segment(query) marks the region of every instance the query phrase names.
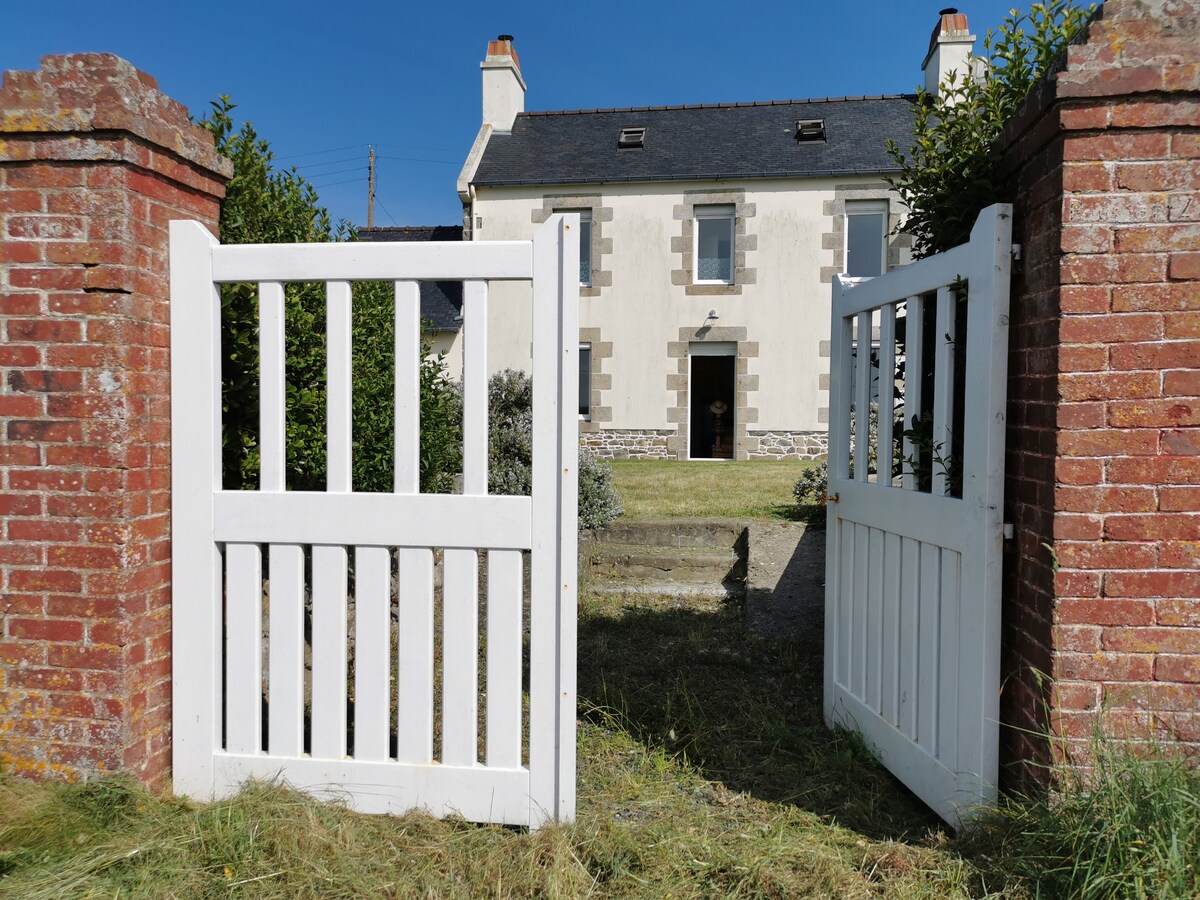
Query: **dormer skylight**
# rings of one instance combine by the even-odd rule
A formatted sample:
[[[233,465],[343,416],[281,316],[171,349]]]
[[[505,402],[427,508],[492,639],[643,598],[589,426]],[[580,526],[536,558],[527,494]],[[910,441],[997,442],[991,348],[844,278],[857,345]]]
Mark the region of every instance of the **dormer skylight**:
[[[643,148],[646,130],[646,127],[633,127],[629,128],[622,128],[619,133],[618,144],[619,149]]]
[[[796,139],[798,142],[821,141],[826,141],[825,119],[803,119],[797,121],[796,128]]]

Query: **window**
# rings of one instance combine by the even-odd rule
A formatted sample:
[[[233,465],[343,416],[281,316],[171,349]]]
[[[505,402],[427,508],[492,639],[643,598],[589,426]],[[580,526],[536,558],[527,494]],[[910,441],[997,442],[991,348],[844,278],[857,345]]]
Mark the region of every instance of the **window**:
[[[808,119],[806,120],[798,120],[796,127],[796,139],[801,142],[818,141],[826,141],[825,119]]]
[[[579,343],[579,418],[583,420],[590,420],[591,416],[591,343]]]
[[[579,281],[581,286],[590,287],[592,283],[592,215],[591,210],[579,210],[580,220],[580,268]]]
[[[694,281],[698,284],[733,284],[734,207],[730,205],[717,206],[696,206],[694,211],[695,221],[695,240]]]
[[[644,147],[644,142],[646,131],[646,127],[631,127],[627,128],[622,128],[619,132],[618,143],[618,149],[640,149]]]
[[[845,274],[856,277],[874,277],[882,274],[886,267],[887,200],[873,201],[846,201],[845,227],[846,245]]]

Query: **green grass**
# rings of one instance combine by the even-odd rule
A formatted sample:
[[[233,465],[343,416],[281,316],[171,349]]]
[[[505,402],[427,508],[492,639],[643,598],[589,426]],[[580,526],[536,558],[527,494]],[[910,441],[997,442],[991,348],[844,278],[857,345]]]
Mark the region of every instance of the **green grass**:
[[[794,519],[798,512],[791,492],[802,471],[815,463],[800,460],[706,461],[644,460],[616,460],[612,462],[615,486],[625,508],[625,519],[641,520],[683,517],[713,517]]]
[[[0,776],[0,897],[27,900],[66,897],[603,897],[607,898],[810,897],[882,898],[1191,896],[1195,891],[1196,829],[1196,770],[1177,769],[1154,789],[1125,789],[1128,809],[1100,806],[1014,806],[965,838],[954,838],[876,762],[853,735],[824,729],[820,706],[821,661],[818,643],[765,641],[745,632],[740,611],[729,604],[589,597],[580,602],[578,821],[530,834],[518,829],[437,821],[423,815],[364,817],[272,785],[253,785],[229,801],[207,805],[153,797],[120,781],[40,788]],[[1186,866],[1168,894],[1159,878],[1171,854]],[[1123,873],[1121,891],[1093,868],[1102,855]],[[1081,871],[1091,893],[1060,877],[1063,868]],[[1141,876],[1144,892],[1126,890],[1129,879]]]

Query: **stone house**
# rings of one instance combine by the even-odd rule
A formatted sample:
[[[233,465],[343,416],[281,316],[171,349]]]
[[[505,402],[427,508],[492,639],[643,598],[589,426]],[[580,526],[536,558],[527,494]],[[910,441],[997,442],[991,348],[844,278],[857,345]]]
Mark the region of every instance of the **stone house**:
[[[552,212],[571,211],[581,215],[580,318],[580,440],[603,456],[693,459],[814,457],[826,451],[831,281],[834,273],[873,276],[910,261],[909,237],[894,233],[906,210],[883,178],[897,169],[885,149],[888,138],[907,146],[914,94],[640,108],[525,112],[526,85],[510,35],[490,42],[483,63],[483,123],[458,180],[466,240],[525,240]],[[494,285],[491,314],[504,324],[492,332],[488,362],[493,369],[529,369],[530,311],[516,287]],[[947,10],[934,29],[924,67],[930,86],[964,62],[974,40],[964,16]]]

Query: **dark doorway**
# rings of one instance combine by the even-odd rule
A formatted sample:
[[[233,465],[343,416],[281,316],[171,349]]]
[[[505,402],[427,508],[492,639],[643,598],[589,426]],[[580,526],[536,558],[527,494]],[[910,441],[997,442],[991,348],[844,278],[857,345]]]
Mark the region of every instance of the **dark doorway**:
[[[732,459],[734,455],[735,383],[735,357],[731,355],[693,355],[691,359],[690,398],[690,459]]]

